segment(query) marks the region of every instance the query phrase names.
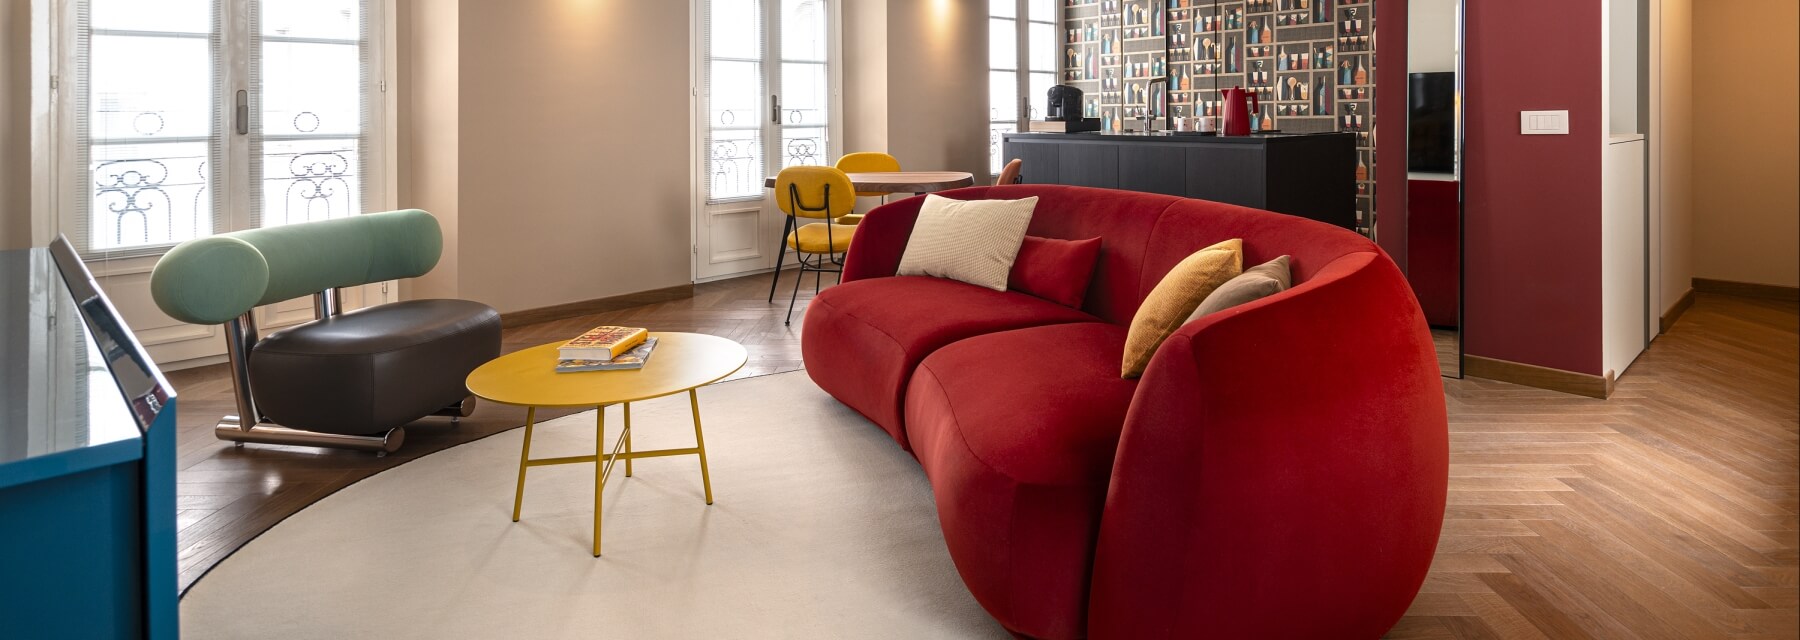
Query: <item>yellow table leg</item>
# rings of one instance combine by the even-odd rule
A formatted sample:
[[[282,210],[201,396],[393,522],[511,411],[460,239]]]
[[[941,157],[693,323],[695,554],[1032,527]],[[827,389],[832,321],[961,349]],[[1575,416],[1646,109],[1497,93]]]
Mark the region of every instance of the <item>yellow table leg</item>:
[[[623,403],[623,412],[625,433],[624,436],[624,446],[625,452],[629,454],[632,450],[631,433],[631,416],[630,403]],[[625,465],[625,477],[632,477],[632,458],[627,458]]]
[[[535,407],[529,407],[525,429],[516,489],[515,494],[515,502],[512,517],[513,522],[519,522],[523,490],[525,482],[529,452],[535,419]]]
[[[605,494],[601,489],[605,489],[607,482],[607,465],[603,459],[607,453],[607,406],[599,406],[594,418],[594,557],[599,557],[599,498]]]
[[[699,462],[702,473],[706,504],[711,505],[713,500],[701,426],[701,420],[697,400],[697,394],[695,389],[689,389],[690,405],[694,422]]]

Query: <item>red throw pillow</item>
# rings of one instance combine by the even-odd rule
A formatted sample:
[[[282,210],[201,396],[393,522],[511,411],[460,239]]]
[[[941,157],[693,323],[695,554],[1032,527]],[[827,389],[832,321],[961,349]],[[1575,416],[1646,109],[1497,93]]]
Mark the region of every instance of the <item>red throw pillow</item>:
[[[1025,293],[1073,308],[1081,308],[1101,249],[1101,239],[1065,240],[1025,236],[1009,274],[1008,289]]]

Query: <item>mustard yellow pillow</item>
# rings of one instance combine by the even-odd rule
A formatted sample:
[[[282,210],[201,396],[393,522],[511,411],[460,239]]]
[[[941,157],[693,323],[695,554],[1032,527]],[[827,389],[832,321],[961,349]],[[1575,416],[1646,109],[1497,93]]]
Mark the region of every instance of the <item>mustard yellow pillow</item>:
[[[1242,270],[1242,239],[1230,239],[1202,249],[1182,260],[1155,286],[1135,314],[1128,332],[1122,366],[1122,377],[1135,378],[1140,377],[1163,341],[1183,324],[1201,303],[1218,287],[1240,274]]]

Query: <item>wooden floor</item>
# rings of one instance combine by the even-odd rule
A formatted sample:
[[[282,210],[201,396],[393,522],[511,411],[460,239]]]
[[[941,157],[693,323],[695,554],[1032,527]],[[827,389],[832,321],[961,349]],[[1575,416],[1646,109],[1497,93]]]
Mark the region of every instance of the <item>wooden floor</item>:
[[[1704,295],[1621,379],[1613,399],[1600,401],[1475,379],[1448,380],[1452,457],[1449,504],[1439,552],[1422,592],[1390,638],[1795,638],[1800,597],[1800,470],[1800,311],[1794,304]],[[220,367],[174,373],[183,424],[179,480],[181,580],[184,589],[225,556],[281,519],[341,487],[410,459],[523,424],[523,412],[487,404],[455,428],[436,418],[412,426],[403,452],[386,458],[340,451],[251,445],[239,450],[212,437],[211,424],[230,409],[230,389]],[[747,345],[752,361],[739,377],[799,369],[799,326],[783,326],[786,303],[766,303],[768,280],[763,276],[697,286],[694,299],[506,330],[505,347],[510,350],[564,338],[596,324],[621,323],[723,335]]]

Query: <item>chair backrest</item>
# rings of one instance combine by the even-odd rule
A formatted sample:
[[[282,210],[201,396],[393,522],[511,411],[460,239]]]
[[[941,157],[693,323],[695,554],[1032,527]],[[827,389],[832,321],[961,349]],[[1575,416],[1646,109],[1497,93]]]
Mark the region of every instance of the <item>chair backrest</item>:
[[[1021,178],[1022,159],[1015,158],[1009,161],[1004,167],[995,182],[995,186],[1018,184]]]
[[[151,294],[161,311],[180,321],[198,324],[221,324],[244,314],[254,307],[316,293],[324,290],[420,276],[434,268],[442,252],[442,234],[436,219],[426,212],[412,209],[221,234],[184,242],[165,254],[157,263],[151,276]]]
[[[810,218],[836,218],[854,210],[856,194],[852,183],[844,171],[833,167],[815,166],[796,166],[783,169],[776,178],[775,193],[779,209],[791,216]]]
[[[879,152],[853,152],[842,157],[835,163],[835,167],[845,172],[898,172],[902,170],[899,161],[894,157],[888,154]],[[884,192],[859,192],[858,196],[873,197],[891,195]]]

